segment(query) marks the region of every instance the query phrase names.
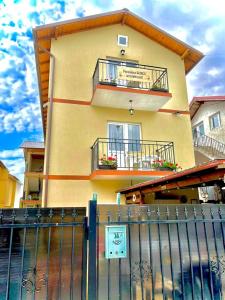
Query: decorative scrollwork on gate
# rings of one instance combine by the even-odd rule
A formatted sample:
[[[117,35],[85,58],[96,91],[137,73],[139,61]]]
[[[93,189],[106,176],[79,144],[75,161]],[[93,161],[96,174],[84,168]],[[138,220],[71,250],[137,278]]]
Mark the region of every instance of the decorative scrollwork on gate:
[[[215,272],[216,275],[223,274],[225,271],[225,257],[223,256],[218,256],[220,257],[214,256],[210,262],[210,266],[212,271]]]
[[[148,263],[148,262],[144,260],[140,260],[142,261],[134,262],[132,266],[131,275],[132,281],[136,283],[140,283],[145,281],[149,279],[152,275],[152,272],[151,267]]]
[[[46,286],[47,278],[46,280],[46,275],[42,273],[35,268],[30,268],[23,272],[22,283],[22,287],[25,289],[27,293],[31,293],[40,292],[42,288],[42,287]]]

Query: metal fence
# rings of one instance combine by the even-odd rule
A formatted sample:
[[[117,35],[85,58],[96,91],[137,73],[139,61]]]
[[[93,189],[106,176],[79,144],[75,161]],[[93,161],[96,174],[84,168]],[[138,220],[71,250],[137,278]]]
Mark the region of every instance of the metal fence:
[[[104,159],[114,158],[116,164],[110,165],[115,169],[138,170],[149,170],[153,168],[156,161],[161,160],[167,161],[171,163],[175,163],[175,159],[174,146],[173,142],[165,141],[138,140],[124,139],[118,139],[98,138],[95,142],[91,148],[92,152],[92,170],[107,168],[109,166],[104,164]]]
[[[112,60],[101,59],[99,58],[97,62],[93,76],[93,90],[95,90],[96,85],[99,84],[116,86],[120,86],[134,88],[149,90],[167,92],[169,91],[167,69],[159,67],[138,64],[129,62]],[[125,80],[120,78],[121,72],[130,72],[130,81],[129,76],[125,77],[128,78]],[[135,78],[136,79],[132,78],[132,73],[135,73]],[[143,78],[144,75],[145,81]]]
[[[87,224],[86,219],[86,209],[82,208],[56,208],[52,209],[8,209],[0,210],[0,300],[7,300],[36,299],[40,300],[47,299],[86,299],[86,271],[87,253],[86,249],[87,245],[86,228]]]
[[[97,239],[97,253],[96,282],[90,282],[97,292],[89,299],[124,299],[200,299],[204,300],[213,299],[225,299],[225,274],[224,237],[225,206],[189,205],[149,206],[119,206],[99,205],[96,219]],[[105,234],[104,226],[109,225],[127,225],[127,258],[119,259],[106,259],[104,246]]]
[[[94,200],[90,202],[89,213],[89,226],[87,226],[86,210],[81,208],[31,209],[0,210],[0,300],[19,299],[52,299],[86,299],[86,292],[89,300],[114,300],[175,299],[214,300],[225,299],[225,235],[224,231],[225,213],[225,205],[146,205],[142,206],[132,205],[98,205]],[[122,258],[106,258],[105,238],[105,226],[125,225],[126,233],[126,256]]]

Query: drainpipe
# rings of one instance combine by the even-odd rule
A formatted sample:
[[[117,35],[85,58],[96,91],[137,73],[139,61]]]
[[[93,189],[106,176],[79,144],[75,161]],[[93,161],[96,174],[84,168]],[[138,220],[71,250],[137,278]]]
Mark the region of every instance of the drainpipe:
[[[46,146],[45,159],[46,163],[45,168],[45,185],[43,198],[44,200],[44,207],[47,207],[48,195],[48,186],[49,166],[50,153],[51,141],[52,121],[53,101],[54,79],[55,67],[55,56],[46,49],[39,46],[39,49],[44,52],[48,54],[50,57],[51,62],[50,66],[51,66],[49,82],[50,82],[49,97],[48,108],[47,127],[46,141],[45,146]]]

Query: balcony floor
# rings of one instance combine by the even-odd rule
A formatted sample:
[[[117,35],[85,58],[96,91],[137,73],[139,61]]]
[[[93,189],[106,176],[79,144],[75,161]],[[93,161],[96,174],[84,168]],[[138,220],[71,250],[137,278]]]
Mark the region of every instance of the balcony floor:
[[[130,180],[134,179],[141,180],[150,180],[162,177],[173,174],[175,172],[171,171],[167,171],[151,170],[120,170],[116,169],[118,170],[94,170],[91,174],[90,179],[93,180]]]
[[[133,108],[136,110],[140,110],[157,111],[171,99],[172,94],[168,92],[164,92],[147,90],[136,88],[121,87],[117,86],[105,85],[97,84],[93,94],[92,101],[92,105],[98,106],[119,108],[124,109],[129,109],[130,105],[129,100],[133,100]]]

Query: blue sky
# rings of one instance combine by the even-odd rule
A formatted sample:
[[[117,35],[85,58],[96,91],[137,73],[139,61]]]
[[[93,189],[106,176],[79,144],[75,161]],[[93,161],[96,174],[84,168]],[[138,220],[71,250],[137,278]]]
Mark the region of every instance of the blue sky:
[[[69,0],[51,0],[47,1],[41,0],[0,0],[0,158],[7,166],[11,172],[22,180],[24,167],[23,155],[19,147],[24,140],[43,140],[41,117],[39,103],[32,35],[32,28],[38,25],[46,24],[54,22],[118,9],[127,8],[178,38],[203,52],[207,56],[190,73],[187,77],[189,102],[193,96],[210,95],[225,95],[225,0],[123,0],[110,1],[106,0],[81,1]]]

